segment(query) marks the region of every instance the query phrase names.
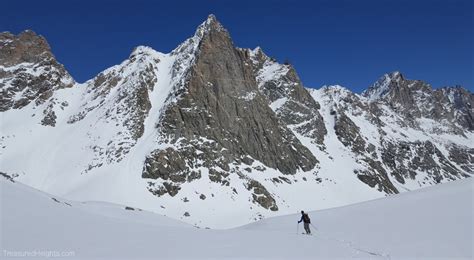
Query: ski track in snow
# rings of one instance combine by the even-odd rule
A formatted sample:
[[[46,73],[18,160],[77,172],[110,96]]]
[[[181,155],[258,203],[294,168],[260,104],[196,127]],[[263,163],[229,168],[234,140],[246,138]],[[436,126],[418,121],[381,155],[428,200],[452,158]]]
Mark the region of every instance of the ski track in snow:
[[[391,255],[384,253],[378,253],[372,250],[364,249],[363,249],[359,246],[358,246],[353,242],[335,238],[332,237],[326,233],[318,230],[316,227],[311,224],[312,227],[316,230],[318,235],[325,239],[336,241],[358,252],[374,256],[382,257],[386,259],[391,259]]]
[[[292,223],[299,219],[299,214],[271,218],[236,228],[224,230],[214,230],[198,229],[179,221],[137,209],[125,210],[125,206],[114,204],[70,201],[39,191],[18,183],[13,183],[0,176],[1,195],[2,250],[19,251],[38,249],[74,250],[80,259],[128,258],[139,259],[300,259],[354,258],[371,259],[441,258],[445,259],[472,258],[472,205],[473,179],[467,179],[390,197],[348,206],[309,213],[318,227],[312,225],[313,235],[309,236],[291,233]]]

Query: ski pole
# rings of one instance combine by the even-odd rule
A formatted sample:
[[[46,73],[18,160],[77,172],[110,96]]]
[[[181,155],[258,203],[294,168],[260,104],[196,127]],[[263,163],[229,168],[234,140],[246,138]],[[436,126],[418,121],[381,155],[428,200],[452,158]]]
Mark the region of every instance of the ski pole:
[[[297,223],[297,234],[299,234],[299,223]]]

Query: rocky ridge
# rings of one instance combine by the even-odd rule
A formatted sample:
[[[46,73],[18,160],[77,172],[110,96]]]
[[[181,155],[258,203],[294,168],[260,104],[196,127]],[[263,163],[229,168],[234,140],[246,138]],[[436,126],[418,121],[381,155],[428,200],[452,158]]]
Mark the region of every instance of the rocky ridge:
[[[6,111],[10,109],[20,109],[32,102],[39,106],[49,100],[49,103],[43,111],[43,115],[42,123],[45,125],[54,126],[56,115],[50,110],[54,103],[50,98],[55,90],[72,87],[75,83],[72,78],[61,64],[56,61],[46,40],[41,36],[36,35],[33,31],[27,30],[16,36],[8,32],[0,34],[0,85],[1,89],[0,102],[0,111]]]

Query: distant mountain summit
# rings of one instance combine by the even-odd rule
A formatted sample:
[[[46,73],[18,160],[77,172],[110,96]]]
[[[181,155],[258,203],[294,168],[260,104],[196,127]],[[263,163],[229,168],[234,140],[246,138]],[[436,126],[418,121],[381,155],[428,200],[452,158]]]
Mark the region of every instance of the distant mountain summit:
[[[434,89],[423,81],[406,79],[400,72],[387,73],[360,95],[340,86],[327,86],[317,89],[305,88],[291,64],[281,64],[263,52],[262,48],[244,49],[234,46],[229,33],[212,14],[196,30],[194,34],[168,54],[160,53],[147,46],[137,46],[125,61],[106,70],[84,83],[76,83],[60,63],[56,61],[45,39],[28,30],[18,35],[0,33],[0,81],[1,95],[0,170],[21,182],[56,195],[78,200],[98,200],[124,204],[165,214],[199,226],[230,227],[272,215],[292,213],[298,210],[339,206],[471,176],[474,172],[473,94],[462,87]]]
[[[13,108],[16,109],[24,107],[34,100],[37,104],[45,102],[52,95],[53,91],[63,88],[72,87],[75,82],[62,65],[57,62],[51,52],[50,47],[44,37],[36,35],[33,31],[27,30],[16,36],[7,32],[0,34],[0,61],[1,77],[0,111],[5,111]],[[46,124],[53,124],[54,118],[48,118],[47,111],[44,120]]]
[[[399,88],[400,84],[404,79],[403,75],[399,71],[395,71],[384,75],[371,86],[362,93],[362,97],[363,96],[371,100],[376,100],[384,98],[396,89]]]
[[[427,118],[439,121],[450,121],[446,125],[449,130],[460,134],[465,130],[473,131],[474,120],[473,113],[474,95],[467,90],[461,87],[447,87],[439,89],[434,89],[428,84],[420,80],[408,80],[399,72],[394,72],[386,74],[373,85],[363,92],[362,95],[372,101],[384,101],[399,113],[403,114],[409,124],[416,125],[415,120],[421,118]]]

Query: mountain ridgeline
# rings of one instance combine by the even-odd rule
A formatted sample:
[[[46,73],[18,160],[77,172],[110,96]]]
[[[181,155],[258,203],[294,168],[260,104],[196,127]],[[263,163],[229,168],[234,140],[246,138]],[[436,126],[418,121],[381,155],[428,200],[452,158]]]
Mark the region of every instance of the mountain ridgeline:
[[[44,191],[78,200],[100,200],[130,205],[175,217],[199,226],[228,227],[279,214],[291,213],[302,208],[314,209],[348,204],[472,176],[474,172],[474,94],[459,86],[434,89],[424,81],[407,79],[399,72],[387,73],[360,95],[340,86],[325,86],[319,89],[304,87],[292,65],[279,63],[265,54],[259,46],[252,50],[235,47],[229,33],[211,14],[197,29],[194,35],[167,55],[144,46],[136,47],[128,59],[106,70],[84,83],[77,83],[54,57],[46,40],[29,30],[16,35],[6,32],[0,34],[0,112],[2,116],[0,139],[1,171],[19,181]]]

